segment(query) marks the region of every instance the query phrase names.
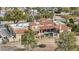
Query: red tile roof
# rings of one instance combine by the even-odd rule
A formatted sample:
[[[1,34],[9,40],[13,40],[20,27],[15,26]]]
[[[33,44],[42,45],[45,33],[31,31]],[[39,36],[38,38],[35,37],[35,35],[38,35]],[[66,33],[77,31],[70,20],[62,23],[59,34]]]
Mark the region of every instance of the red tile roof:
[[[46,29],[51,28],[49,29],[54,28],[54,22],[51,20],[42,20],[41,22],[40,20],[41,27],[40,25],[40,29]]]
[[[23,33],[28,30],[24,29],[15,29],[13,30],[16,34]]]
[[[66,30],[70,28],[64,24],[59,24],[61,25],[56,25],[55,28],[62,30]]]
[[[43,19],[39,21],[39,26],[40,24],[39,28],[40,26],[40,30],[49,29],[56,28],[61,30],[65,30],[70,28],[64,24],[57,24],[51,20]],[[16,33],[22,33],[26,31],[26,29],[22,29],[24,28],[20,29],[22,28],[18,29],[14,29],[12,30]],[[35,22],[30,22],[29,25],[31,27],[37,25]]]

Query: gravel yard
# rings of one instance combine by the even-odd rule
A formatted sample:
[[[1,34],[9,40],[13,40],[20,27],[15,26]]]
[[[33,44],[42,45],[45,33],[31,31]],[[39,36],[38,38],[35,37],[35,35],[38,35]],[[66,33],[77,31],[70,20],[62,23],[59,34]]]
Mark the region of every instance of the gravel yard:
[[[38,40],[38,45],[41,44],[43,44],[47,46],[43,48],[37,47],[31,50],[34,51],[54,51],[57,46],[54,42],[55,42],[55,40],[51,38],[48,38],[44,39]],[[4,44],[0,45],[0,51],[24,51],[24,47],[19,43],[21,42],[14,42],[16,43],[12,43]]]

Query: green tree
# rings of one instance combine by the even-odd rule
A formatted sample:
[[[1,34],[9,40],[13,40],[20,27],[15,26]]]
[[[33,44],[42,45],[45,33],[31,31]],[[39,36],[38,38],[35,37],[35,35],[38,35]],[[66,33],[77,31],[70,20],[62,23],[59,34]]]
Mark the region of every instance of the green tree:
[[[10,8],[10,9],[6,11],[4,18],[5,20],[10,21],[18,21],[16,20],[20,21],[18,20],[23,20],[27,18],[27,14],[23,11],[18,8]]]
[[[37,15],[33,15],[35,16],[29,14],[28,20],[32,19],[30,20],[34,19],[32,20],[36,19],[45,18],[53,18],[53,13],[54,15],[53,10],[53,8],[49,7],[51,8],[47,7],[48,8],[44,7],[36,7],[32,8],[26,8],[28,9],[24,11],[28,13],[30,11],[28,10],[34,9],[32,10],[37,10],[38,14],[37,12]]]
[[[73,32],[65,31],[61,33],[60,32],[59,38],[56,42],[58,46],[58,50],[65,51],[71,51],[76,50],[76,38],[74,33]]]
[[[77,32],[79,32],[79,25],[76,25],[76,24],[72,27],[72,31]]]
[[[71,24],[71,31],[76,32],[77,28],[77,25],[75,24]]]
[[[70,11],[70,7],[62,7],[62,10],[65,12],[69,12]]]
[[[43,9],[38,8],[38,13],[37,18],[53,18],[53,10]]]
[[[28,14],[27,21],[31,21],[35,20],[35,16],[29,15]]]
[[[69,19],[69,23],[70,23],[74,24],[74,20],[73,19]]]
[[[3,21],[4,19],[4,17],[0,16],[0,21]]]
[[[70,10],[79,10],[79,8],[77,7],[70,7]]]
[[[63,10],[63,8],[61,7],[54,7],[56,8],[55,13],[61,13]]]
[[[35,38],[35,33],[30,29],[22,35],[21,40],[21,44],[24,45],[24,48],[25,46],[27,50],[31,50],[29,49],[36,47],[37,44]]]

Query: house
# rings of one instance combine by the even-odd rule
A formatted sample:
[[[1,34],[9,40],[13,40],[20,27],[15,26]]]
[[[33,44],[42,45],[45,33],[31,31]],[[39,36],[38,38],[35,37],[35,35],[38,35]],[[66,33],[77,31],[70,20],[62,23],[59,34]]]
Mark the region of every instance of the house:
[[[29,23],[19,23],[15,24],[12,24],[8,25],[11,27],[9,28],[13,30],[12,31],[16,34],[21,34],[27,30],[28,30]]]
[[[53,32],[52,31],[54,27],[54,24],[52,20],[44,19],[40,19],[40,21],[38,22],[35,21],[30,23],[31,28],[36,31],[38,37],[39,36],[52,35],[53,35]]]
[[[9,29],[12,34],[12,39],[11,37],[12,41],[11,39],[12,42],[16,37],[16,41],[19,41],[21,39],[21,35],[26,31],[28,30],[29,23],[18,23],[16,24],[9,24]]]
[[[40,21],[38,22],[34,21],[36,22],[31,22],[30,25],[32,29],[36,31],[38,34],[38,36],[54,36],[54,33],[55,35],[64,31],[65,30],[71,31],[71,28],[67,26],[63,23],[62,22],[54,21],[51,19],[40,19]],[[35,30],[35,29],[36,29],[37,30]]]
[[[44,19],[39,19],[39,21],[33,20],[35,21],[23,23],[11,24],[10,23],[10,28],[12,31],[13,32],[17,35],[16,36],[20,35],[20,36],[26,31],[28,31],[28,27],[30,27],[34,32],[35,30],[36,36],[37,37],[42,37],[55,36],[60,33],[64,31],[65,30],[71,31],[70,30],[70,28],[63,23],[61,22],[53,21],[52,19],[48,19],[42,18]]]

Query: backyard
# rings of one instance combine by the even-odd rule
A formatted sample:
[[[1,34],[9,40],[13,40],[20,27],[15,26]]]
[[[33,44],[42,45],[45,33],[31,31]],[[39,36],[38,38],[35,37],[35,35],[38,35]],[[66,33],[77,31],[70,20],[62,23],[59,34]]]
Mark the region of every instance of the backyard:
[[[40,39],[36,40],[38,41],[37,45],[44,44],[45,46],[46,47],[41,47],[37,46],[37,47],[32,49],[32,51],[54,51],[57,47],[57,45],[55,43],[55,39],[51,38],[45,38],[44,39]],[[14,51],[19,50],[17,51],[21,50],[19,51],[25,50],[24,46],[19,43],[21,42],[11,42],[13,43],[1,44],[0,46],[0,50],[3,51]]]

